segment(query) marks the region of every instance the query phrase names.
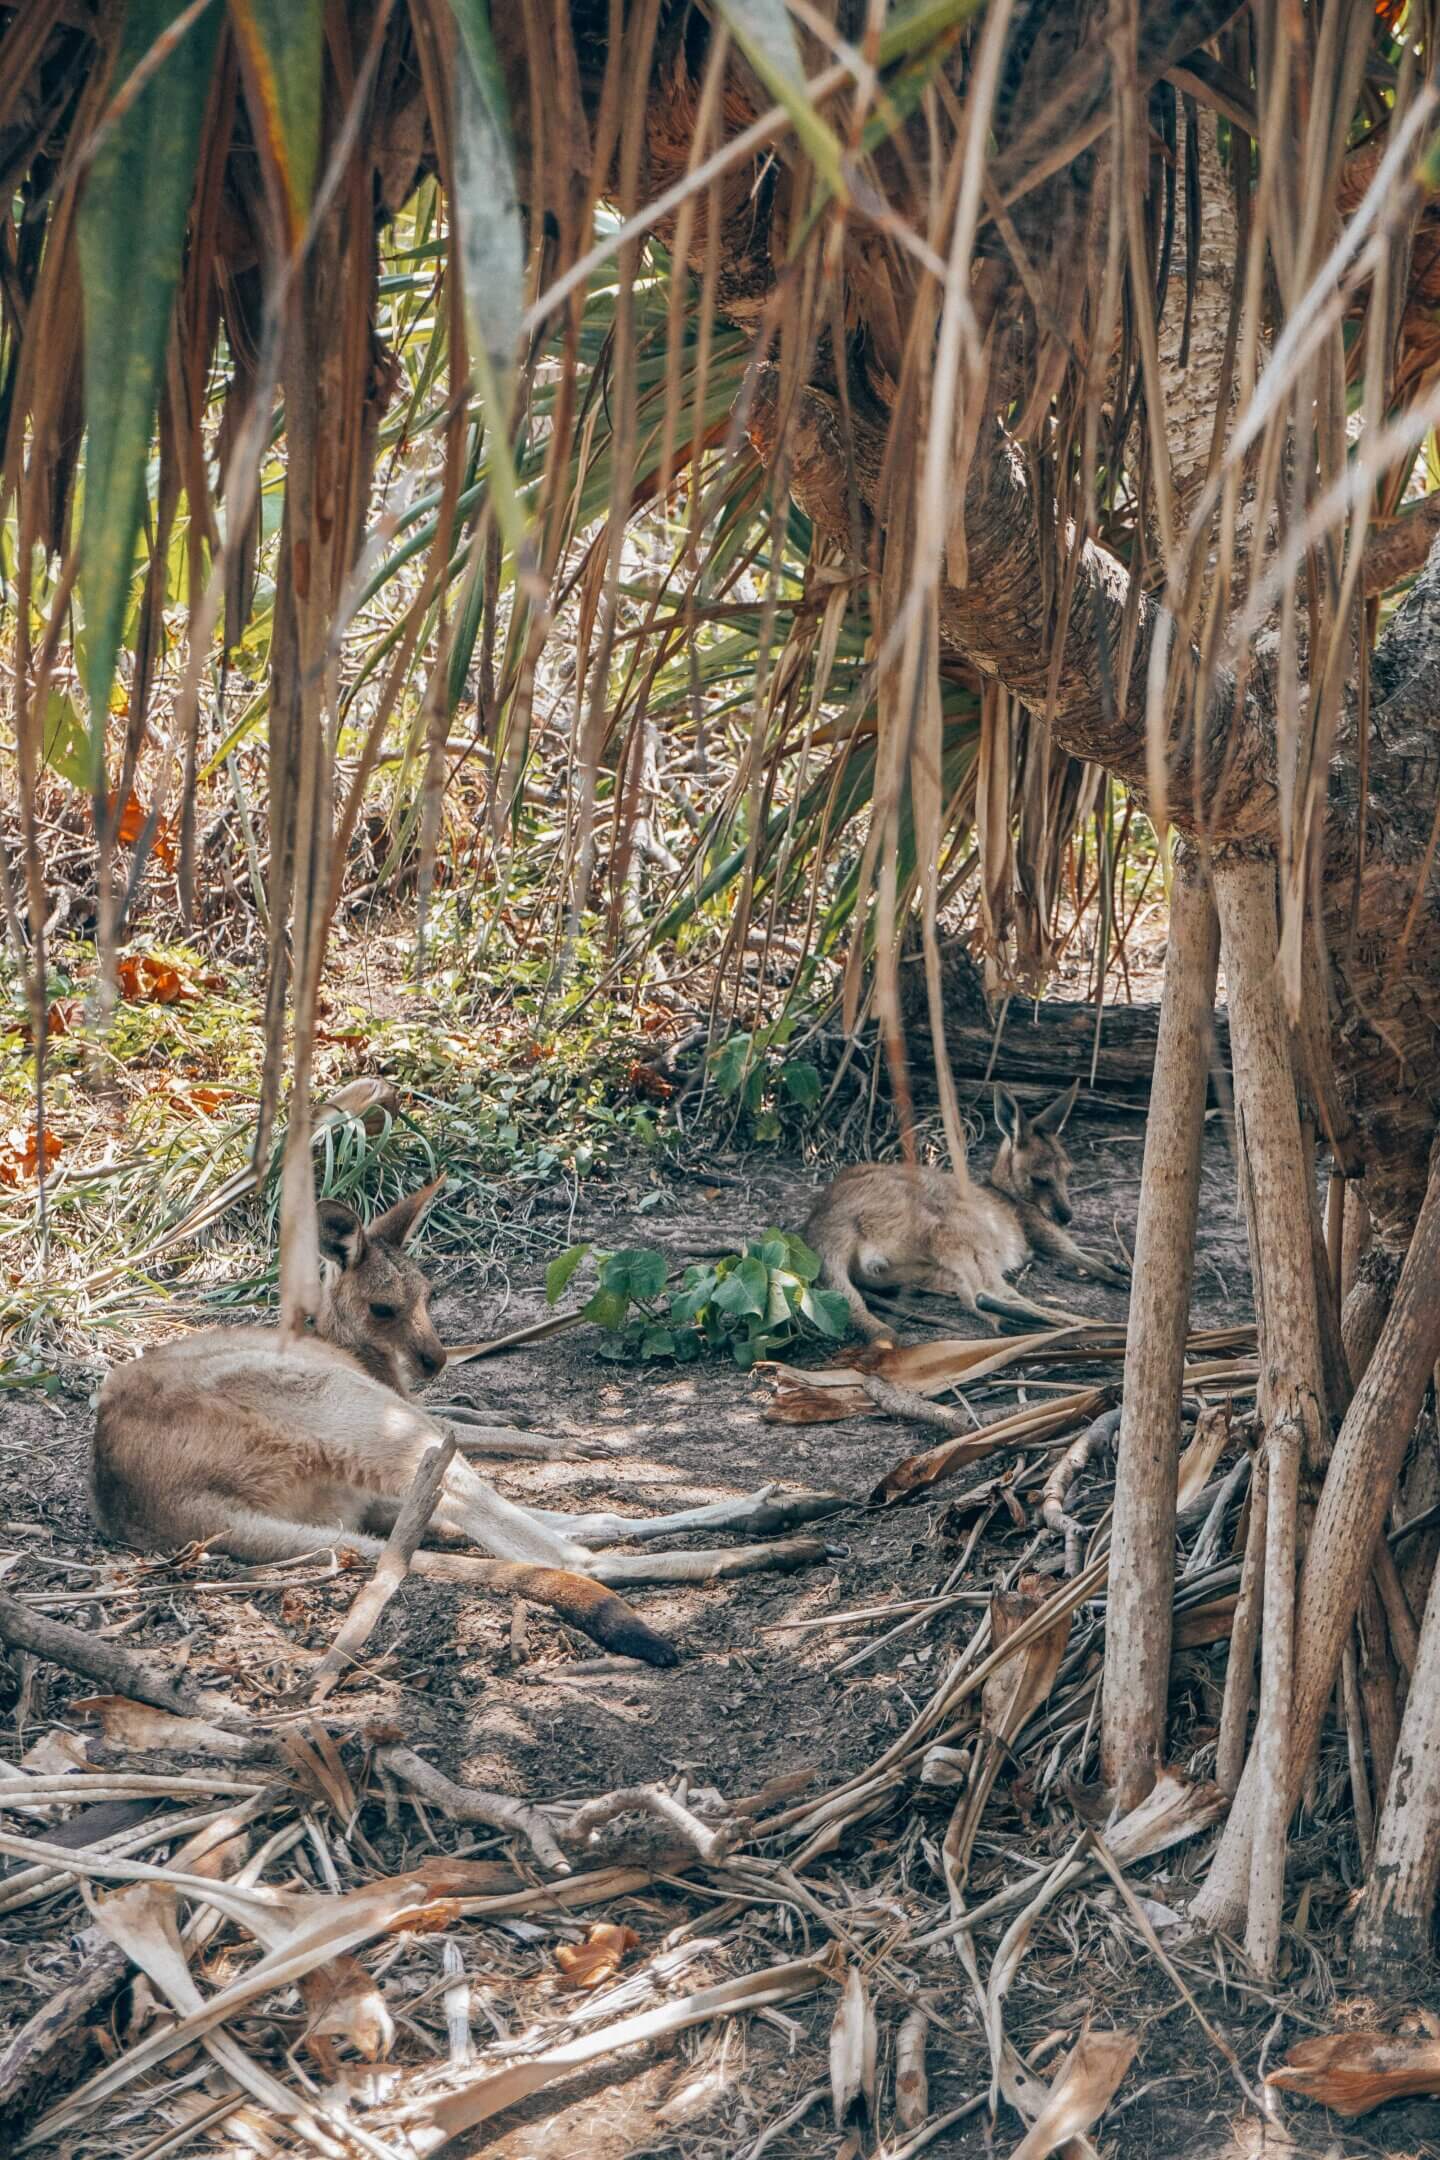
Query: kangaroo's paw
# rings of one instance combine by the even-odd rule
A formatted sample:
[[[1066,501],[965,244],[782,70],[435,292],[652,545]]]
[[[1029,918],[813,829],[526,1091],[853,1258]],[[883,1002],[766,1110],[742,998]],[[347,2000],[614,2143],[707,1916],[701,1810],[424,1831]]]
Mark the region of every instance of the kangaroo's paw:
[[[1017,1291],[1002,1297],[982,1292],[977,1294],[976,1305],[981,1312],[1023,1327],[1028,1331],[1034,1331],[1038,1322],[1041,1328],[1049,1329],[1057,1324],[1057,1316],[1043,1307],[1030,1301]]]

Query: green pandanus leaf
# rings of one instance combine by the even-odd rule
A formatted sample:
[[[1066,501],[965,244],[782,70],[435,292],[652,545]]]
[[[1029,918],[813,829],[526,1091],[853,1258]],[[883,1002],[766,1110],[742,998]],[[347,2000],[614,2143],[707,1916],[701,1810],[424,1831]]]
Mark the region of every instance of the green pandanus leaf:
[[[146,494],[147,468],[205,109],[220,25],[220,11],[212,6],[184,31],[104,137],[87,174],[77,220],[85,330],[86,454],[80,583],[86,618],[85,685],[91,708],[88,779],[95,796],[104,792],[105,719],[126,617]],[[130,0],[122,14],[111,101],[172,30],[181,11],[177,0]]]
[[[293,252],[305,234],[318,174],[323,117],[323,0],[228,0],[244,75],[247,104],[284,211],[288,244]]]
[[[525,520],[510,443],[515,365],[522,321],[525,250],[506,99],[490,29],[488,0],[451,0],[460,34],[455,58],[453,186],[466,305],[476,333],[475,376],[489,425],[489,492],[508,546],[517,561],[522,555]]]

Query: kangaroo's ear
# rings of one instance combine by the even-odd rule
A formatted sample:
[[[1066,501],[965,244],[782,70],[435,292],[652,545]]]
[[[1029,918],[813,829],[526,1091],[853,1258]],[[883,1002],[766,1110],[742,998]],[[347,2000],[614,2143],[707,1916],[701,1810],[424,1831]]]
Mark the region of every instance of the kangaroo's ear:
[[[1022,1144],[1026,1130],[1025,1113],[1011,1090],[1001,1082],[994,1087],[993,1102],[995,1121],[1000,1133],[1015,1146]]]
[[[430,1206],[445,1182],[443,1174],[413,1194],[406,1195],[369,1225],[369,1234],[373,1240],[399,1248],[407,1246],[418,1230]]]
[[[1063,1095],[1057,1098],[1035,1117],[1033,1124],[1036,1131],[1057,1137],[1063,1130],[1074,1107],[1078,1093],[1079,1082],[1078,1077]]]
[[[366,1231],[354,1211],[341,1201],[325,1198],[318,1202],[318,1241],[321,1258],[343,1270],[354,1269],[363,1258],[367,1247]]]

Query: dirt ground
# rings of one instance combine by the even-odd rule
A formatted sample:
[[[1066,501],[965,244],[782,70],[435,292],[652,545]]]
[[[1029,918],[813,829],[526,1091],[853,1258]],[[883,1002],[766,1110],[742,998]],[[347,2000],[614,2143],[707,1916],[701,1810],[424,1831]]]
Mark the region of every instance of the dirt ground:
[[[602,1362],[589,1329],[445,1374],[437,1390],[530,1430],[607,1442],[603,1459],[484,1467],[510,1497],[555,1508],[680,1509],[773,1483],[837,1491],[856,1503],[826,1524],[827,1560],[802,1572],[635,1594],[638,1608],[683,1651],[679,1668],[587,1671],[594,1649],[533,1608],[517,1634],[509,1605],[412,1581],[387,1612],[363,1672],[330,1700],[359,1729],[379,1719],[456,1778],[553,1802],[681,1774],[734,1800],[805,1768],[819,1793],[873,1762],[921,1707],[1035,1526],[997,1509],[962,1582],[976,1601],[914,1630],[846,1673],[834,1668],[884,1627],[878,1619],[796,1631],[798,1623],[923,1595],[944,1581],[973,1525],[949,1484],[884,1511],[862,1501],[883,1471],[925,1439],[882,1415],[807,1429],[764,1422],[765,1380],[723,1364],[635,1369]],[[1260,2153],[1440,2155],[1440,2105],[1412,2102],[1350,2127],[1302,2105],[1264,2127],[1220,2055],[1137,1938],[1111,1891],[1059,1901],[1037,1931],[1005,2008],[1007,2035],[1048,2076],[1087,2018],[1135,2031],[1140,2053],[1103,2128],[1104,2151],[1156,2160],[1214,2160]],[[180,1567],[150,1578],[144,1598],[111,1597],[124,1573],[94,1538],[83,1505],[87,1405],[27,1401],[0,1406],[6,1589],[91,1595],[54,1616],[108,1630],[261,1711],[275,1706],[329,1642],[353,1595],[355,1578],[252,1589],[237,1567],[205,1561],[203,1590]],[[763,2147],[772,2160],[850,2152],[831,2124],[825,2049],[833,1998],[723,2028],[699,2028],[668,2049],[609,2060],[548,2090],[457,2151],[522,2160],[632,2160],[640,2154],[735,2160],[811,2088],[825,2089],[800,2122]],[[931,2010],[931,2107],[939,2111],[985,2092],[989,2061],[969,1989],[948,1948],[908,1954],[906,1937],[944,1913],[937,1854],[954,1795],[913,1786],[807,1874],[815,1896],[873,1952],[886,2125],[893,2036],[909,1989]],[[699,1253],[805,1217],[816,1173],[755,1158],[715,1160],[712,1174],[658,1175],[661,1203],[640,1207],[655,1185],[590,1186],[574,1218],[573,1236]],[[1329,1938],[1318,1920],[1273,1996],[1166,1920],[1168,1950],[1253,2084],[1260,2064],[1336,2018]],[[1144,1131],[1139,1116],[1074,1120],[1076,1234],[1103,1246],[1132,1238]],[[976,1851],[975,1895],[1067,1847],[1078,1825],[1063,1775],[1042,1792],[1001,1779]],[[1225,1130],[1211,1117],[1195,1324],[1219,1325],[1249,1318],[1248,1271]],[[73,1900],[0,1921],[0,2040],[63,1975],[83,1914]],[[694,1971],[717,1979],[824,1946],[826,1931],[799,1899],[729,1912]],[[435,1316],[447,1341],[475,1341],[545,1315],[541,1285],[526,1280],[482,1294],[439,1269]],[[463,1956],[511,2016],[566,1926],[468,1930]],[[0,1696],[0,1752],[14,1760],[45,1731],[72,1723],[66,1677],[23,1661]],[[681,1932],[708,1937],[716,1898],[667,1879],[604,1914],[634,1926],[648,1955]],[[1180,1763],[1209,1769],[1224,1644],[1176,1660]],[[953,2160],[1012,2151],[1020,2130],[1006,2110],[991,2128],[984,2109],[925,2148]],[[1317,1838],[1311,1913],[1337,1916],[1356,1879],[1355,1858]],[[1163,1858],[1139,1887],[1162,1907],[1179,1907],[1204,1861],[1205,1840]],[[1125,1296],[1039,1268],[1026,1287],[1092,1314],[1122,1318]],[[389,1822],[378,1804],[364,1811],[365,1834],[398,1866],[425,1851],[422,1824]],[[434,1825],[446,1851],[499,1853],[495,1839]],[[1014,1382],[973,1398],[982,1420],[1015,1406]],[[1078,1510],[1098,1519],[1104,1483]]]

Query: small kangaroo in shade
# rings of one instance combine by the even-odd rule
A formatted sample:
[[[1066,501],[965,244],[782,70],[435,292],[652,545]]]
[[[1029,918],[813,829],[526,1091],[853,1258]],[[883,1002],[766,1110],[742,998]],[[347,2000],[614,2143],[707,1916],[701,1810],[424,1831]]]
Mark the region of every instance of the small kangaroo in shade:
[[[105,1536],[127,1546],[167,1550],[198,1541],[239,1559],[260,1562],[291,1558],[334,1543],[377,1558],[427,1449],[446,1433],[439,1421],[411,1399],[411,1389],[442,1371],[447,1355],[429,1316],[430,1283],[406,1250],[441,1182],[437,1180],[365,1225],[349,1207],[331,1198],[318,1203],[322,1293],[314,1334],[288,1339],[259,1326],[210,1330],[153,1349],[111,1373],[101,1390],[91,1460],[91,1507]],[[569,1554],[555,1527],[507,1501],[457,1455],[447,1468],[428,1534],[440,1541],[472,1541],[497,1558],[419,1551],[412,1562],[416,1573],[521,1595],[551,1608],[606,1648],[666,1666],[678,1655],[621,1597],[568,1564]]]
[[[1008,1087],[996,1085],[993,1104],[1001,1141],[985,1182],[938,1168],[859,1164],[843,1171],[821,1196],[806,1225],[805,1238],[822,1260],[822,1281],[845,1298],[855,1325],[870,1339],[893,1333],[867,1306],[862,1291],[910,1288],[951,1296],[975,1313],[1033,1320],[1041,1310],[1009,1289],[1007,1280],[1038,1252],[1059,1259],[1069,1272],[1124,1286],[1129,1272],[1081,1248],[1064,1227],[1072,1218],[1068,1183],[1073,1163],[1061,1137],[1078,1093],[1078,1081],[1035,1116],[1028,1117]]]

